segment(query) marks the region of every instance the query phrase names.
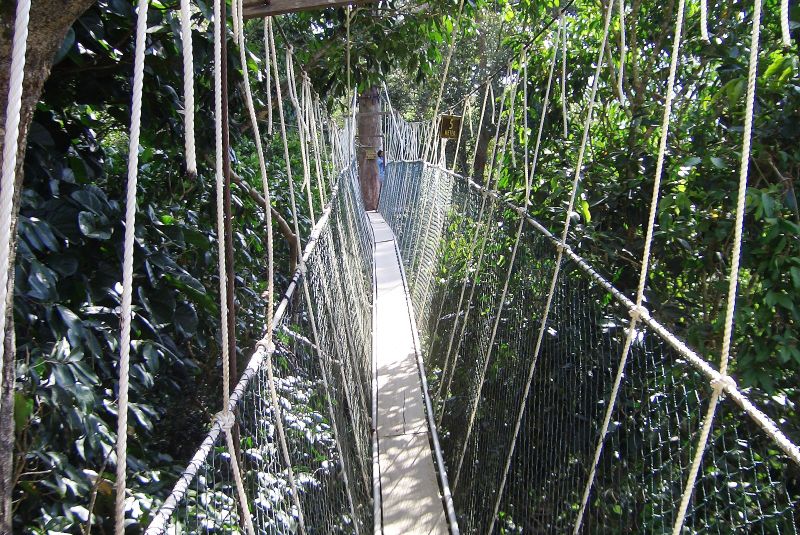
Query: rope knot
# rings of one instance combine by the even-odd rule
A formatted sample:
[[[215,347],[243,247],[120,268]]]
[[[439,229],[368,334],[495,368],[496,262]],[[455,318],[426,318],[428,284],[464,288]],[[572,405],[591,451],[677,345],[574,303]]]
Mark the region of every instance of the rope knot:
[[[564,242],[559,242],[557,243],[556,244],[556,248],[559,253],[562,253],[571,251],[571,249],[569,245]]]
[[[218,412],[215,416],[215,418],[219,423],[223,431],[227,433],[231,430],[236,421],[235,415],[232,411],[228,410],[223,410]]]
[[[272,354],[275,350],[275,346],[272,340],[265,338],[263,338],[257,342],[255,347],[258,352],[262,350],[267,354]]]
[[[645,320],[649,319],[650,317],[648,310],[642,305],[639,305],[629,310],[629,314],[632,320],[638,322],[644,319]]]
[[[737,385],[735,381],[731,376],[727,375],[720,375],[719,377],[712,380],[711,383],[712,388],[716,391],[733,390],[737,390]]]
[[[297,268],[302,276],[305,277],[307,273],[307,267],[305,262],[301,261],[299,264],[298,268]]]

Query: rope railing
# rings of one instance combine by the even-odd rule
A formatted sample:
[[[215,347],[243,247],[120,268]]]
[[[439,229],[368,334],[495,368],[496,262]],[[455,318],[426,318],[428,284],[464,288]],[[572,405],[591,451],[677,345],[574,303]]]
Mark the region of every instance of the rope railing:
[[[425,362],[433,392],[440,385],[450,330],[459,316],[458,297],[461,280],[453,276],[465,267],[463,231],[477,224],[476,216],[485,197],[497,203],[494,219],[486,222],[496,233],[486,246],[495,258],[509,258],[475,275],[472,320],[468,321],[461,350],[456,354],[455,377],[449,392],[451,403],[436,407],[447,467],[453,471],[463,450],[469,403],[475,392],[495,312],[492,304],[503,287],[517,225],[524,223],[524,230],[510,284],[482,394],[454,500],[462,532],[485,533],[494,522],[496,528],[559,533],[573,529],[619,362],[634,302],[617,289],[577,253],[519,208],[496,193],[442,167],[415,161],[390,161],[381,209],[397,235],[399,248],[411,252],[405,259],[410,280],[417,275],[410,267],[415,248],[436,247],[436,284],[426,309],[415,303],[422,333]],[[676,517],[692,449],[699,437],[707,389],[722,375],[653,316],[644,314],[630,347],[627,367],[595,477],[592,495],[615,497],[588,501],[582,531],[637,525],[668,531]],[[795,511],[800,499],[791,483],[792,465],[800,466],[800,449],[733,383],[723,381],[717,428],[709,439],[705,472],[698,477],[694,503],[688,511],[686,525],[698,529],[792,533],[798,524]],[[560,247],[564,254],[529,399],[524,404],[524,417],[517,434],[512,427],[532,352],[531,334],[545,308],[547,289]],[[417,219],[425,196],[452,199],[442,210],[448,215],[444,234],[427,245],[412,241],[413,226],[428,223]],[[439,191],[425,190],[406,196],[402,191],[426,172],[439,174]],[[519,436],[504,488],[499,496],[505,460],[514,433]]]
[[[371,284],[370,241],[363,215],[354,167],[341,171],[329,203],[308,238],[301,263],[276,309],[272,324],[273,342],[259,341],[242,376],[230,396],[228,410],[235,415],[240,431],[242,476],[257,532],[281,533],[298,529],[301,513],[307,524],[333,531],[367,533],[371,528],[372,521],[368,416],[353,406],[369,403],[356,383],[363,380],[371,354],[369,331],[363,328],[372,318],[368,298],[350,302],[351,319],[362,326],[356,338],[350,333],[351,323],[332,322],[332,309],[352,295],[367,294]],[[222,423],[215,419],[207,436],[150,524],[146,534],[181,532],[240,532],[240,521],[229,452],[219,448]],[[291,465],[287,465],[275,442],[277,429],[268,393],[270,382],[276,386],[283,424],[287,431]],[[295,467],[297,497],[302,511],[297,509],[288,476],[291,467]],[[331,276],[336,273],[348,273],[350,287],[338,287]],[[270,381],[266,364],[271,359],[279,363]],[[356,376],[348,376],[349,370],[359,370]],[[308,300],[297,298],[307,292]]]

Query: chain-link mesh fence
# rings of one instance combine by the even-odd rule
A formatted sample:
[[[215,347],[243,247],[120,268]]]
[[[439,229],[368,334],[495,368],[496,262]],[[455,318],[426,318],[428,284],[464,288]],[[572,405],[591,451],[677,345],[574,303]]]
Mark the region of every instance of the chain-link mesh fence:
[[[256,533],[300,533],[299,514],[292,496],[288,469],[280,452],[265,360],[272,357],[282,425],[285,431],[306,533],[366,533],[372,530],[372,471],[369,416],[371,365],[372,241],[359,193],[355,168],[342,172],[332,203],[317,225],[306,247],[305,260],[278,309],[274,326],[275,352],[268,355],[262,347],[257,350],[234,393],[231,406],[236,416],[235,434],[239,452],[228,452],[219,423],[214,423],[206,439],[147,533],[244,533],[231,465],[231,455],[238,454]]]
[[[460,527],[465,533],[565,533],[573,530],[594,458],[628,326],[631,304],[571,250],[564,255],[538,354],[535,348],[557,255],[557,242],[547,231],[497,196],[441,168],[413,160],[390,163],[380,208],[398,238],[414,298],[429,378]],[[650,317],[635,335],[580,529],[581,533],[671,532],[712,389],[709,368]],[[780,446],[764,429],[764,419],[727,396],[720,405],[683,531],[693,533],[798,533],[800,494],[800,465],[789,455],[797,450]],[[515,262],[509,267],[518,233],[519,241]],[[508,292],[501,302],[507,278]],[[524,395],[530,377],[530,394]]]

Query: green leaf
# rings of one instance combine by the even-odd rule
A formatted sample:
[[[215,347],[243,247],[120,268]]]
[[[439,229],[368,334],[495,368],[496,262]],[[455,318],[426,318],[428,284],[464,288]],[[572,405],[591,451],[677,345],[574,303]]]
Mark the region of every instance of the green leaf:
[[[81,232],[86,237],[104,240],[109,240],[112,234],[112,230],[105,217],[99,216],[91,212],[84,211],[79,213],[78,218],[78,225]]]
[[[591,221],[591,216],[589,203],[585,200],[581,200],[580,202],[582,214],[586,223],[590,223]]]
[[[18,391],[14,393],[14,421],[16,430],[20,430],[24,428],[29,420],[33,412],[33,408],[34,404],[32,399],[28,398],[21,392]]]

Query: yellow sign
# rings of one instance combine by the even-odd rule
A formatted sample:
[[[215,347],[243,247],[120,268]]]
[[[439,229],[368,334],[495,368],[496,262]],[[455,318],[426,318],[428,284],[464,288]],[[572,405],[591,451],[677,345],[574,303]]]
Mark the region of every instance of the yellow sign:
[[[377,159],[377,155],[376,150],[371,148],[367,148],[365,151],[365,156],[366,160],[375,160]]]
[[[440,121],[440,138],[447,139],[454,139],[458,138],[461,125],[462,116],[442,115]]]

